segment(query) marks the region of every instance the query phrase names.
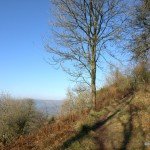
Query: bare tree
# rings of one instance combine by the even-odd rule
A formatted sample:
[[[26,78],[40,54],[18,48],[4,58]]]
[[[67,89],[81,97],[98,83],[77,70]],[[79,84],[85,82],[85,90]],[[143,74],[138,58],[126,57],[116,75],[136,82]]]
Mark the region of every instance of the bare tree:
[[[56,44],[48,44],[47,47],[48,52],[52,54],[52,60],[58,64],[68,73],[72,76],[75,77],[76,81],[82,80],[90,85],[91,89],[91,95],[94,107],[96,108],[96,74],[97,70],[100,66],[101,59],[106,60],[104,61],[109,62],[105,56],[105,54],[109,55],[112,57],[116,58],[113,52],[110,47],[114,43],[121,38],[123,31],[122,33],[124,27],[126,18],[123,0],[51,0],[52,3],[56,11],[55,12],[54,35],[57,46],[53,46]],[[73,67],[67,69],[65,65],[69,61]]]
[[[130,43],[130,48],[133,53],[133,57],[135,60],[146,61],[149,59],[150,55],[150,21],[150,1],[148,0],[139,0],[139,2],[137,6],[135,6],[135,11],[132,16],[131,26],[133,30],[132,37],[132,39]]]

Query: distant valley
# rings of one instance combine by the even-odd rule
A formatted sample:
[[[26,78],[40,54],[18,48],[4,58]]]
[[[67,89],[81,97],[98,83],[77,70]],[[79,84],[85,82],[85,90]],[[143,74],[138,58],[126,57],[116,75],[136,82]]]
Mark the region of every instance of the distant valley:
[[[62,100],[34,100],[36,108],[44,113],[48,114],[49,115],[55,115],[59,113],[60,111],[60,109],[64,101]]]

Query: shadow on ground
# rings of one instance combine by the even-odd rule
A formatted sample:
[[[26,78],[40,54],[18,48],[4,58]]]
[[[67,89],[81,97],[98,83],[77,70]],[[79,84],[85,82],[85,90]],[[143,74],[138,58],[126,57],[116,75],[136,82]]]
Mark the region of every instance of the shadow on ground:
[[[70,145],[77,141],[81,139],[85,136],[91,131],[94,131],[102,126],[109,120],[119,112],[121,110],[118,110],[104,120],[96,122],[95,124],[91,126],[85,125],[83,125],[83,126],[79,133],[71,138],[65,141],[62,146],[61,148],[64,149],[68,148]]]
[[[131,107],[130,109],[130,117],[128,122],[124,127],[124,138],[123,143],[121,147],[121,150],[126,150],[127,148],[127,146],[130,140],[132,135],[133,125],[132,124],[133,116],[132,112],[133,113],[131,110]]]

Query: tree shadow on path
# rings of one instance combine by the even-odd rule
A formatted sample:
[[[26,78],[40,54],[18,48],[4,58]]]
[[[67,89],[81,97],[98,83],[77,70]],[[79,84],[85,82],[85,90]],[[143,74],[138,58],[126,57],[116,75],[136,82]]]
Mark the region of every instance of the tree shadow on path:
[[[133,121],[133,113],[131,107],[130,105],[130,112],[129,110],[130,116],[128,123],[125,125],[124,130],[124,138],[122,146],[120,150],[126,150],[127,148],[127,146],[131,139],[133,127],[132,123]]]
[[[61,148],[64,149],[68,148],[70,145],[77,141],[81,139],[85,136],[91,131],[94,131],[102,126],[109,120],[119,112],[121,110],[118,110],[116,111],[111,115],[104,120],[99,121],[95,123],[95,124],[91,126],[85,125],[82,126],[82,128],[79,133],[69,139],[64,142]]]

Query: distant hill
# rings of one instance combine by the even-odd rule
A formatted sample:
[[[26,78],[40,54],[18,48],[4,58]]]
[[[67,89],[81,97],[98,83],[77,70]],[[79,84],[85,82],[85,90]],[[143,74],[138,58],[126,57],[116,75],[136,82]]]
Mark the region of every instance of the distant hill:
[[[63,100],[34,100],[35,104],[37,109],[49,115],[54,115],[58,114],[63,103]]]

